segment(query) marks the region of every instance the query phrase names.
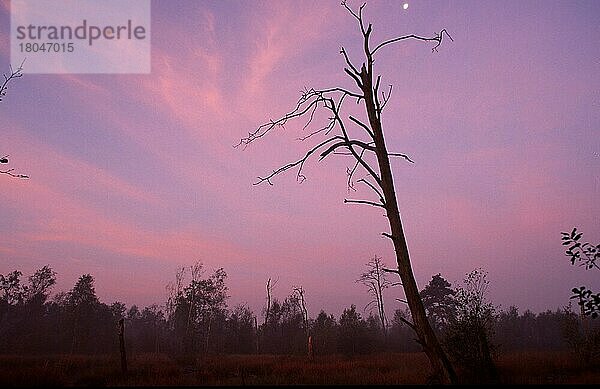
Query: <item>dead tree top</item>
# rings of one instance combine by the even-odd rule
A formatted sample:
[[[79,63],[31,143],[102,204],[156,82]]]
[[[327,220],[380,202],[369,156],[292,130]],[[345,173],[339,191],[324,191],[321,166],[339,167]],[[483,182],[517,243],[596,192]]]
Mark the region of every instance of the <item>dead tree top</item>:
[[[321,89],[307,88],[301,91],[300,97],[292,109],[277,119],[270,119],[242,138],[234,147],[247,146],[278,128],[284,128],[289,121],[296,119],[307,120],[301,130],[313,129],[307,134],[296,139],[300,141],[316,140],[314,145],[301,157],[257,178],[253,185],[266,184],[273,185],[272,178],[289,170],[296,170],[296,181],[303,182],[306,178],[302,169],[309,158],[314,157],[320,161],[333,154],[353,157],[354,163],[346,170],[348,190],[355,190],[354,182],[364,184],[376,193],[379,201],[344,199],[345,203],[364,204],[379,207],[385,207],[384,197],[380,189],[382,182],[377,168],[373,168],[367,161],[366,156],[377,151],[374,132],[371,123],[367,123],[352,115],[346,115],[342,113],[345,102],[349,100],[359,104],[365,101],[365,97],[370,93],[375,103],[375,114],[379,120],[393,92],[392,84],[385,90],[380,89],[381,75],[377,76],[374,86],[372,82],[374,55],[385,47],[411,39],[435,43],[431,50],[436,53],[445,36],[453,40],[445,28],[430,38],[413,34],[394,37],[381,42],[371,49],[370,38],[373,29],[372,24],[364,25],[363,10],[366,4],[362,4],[357,11],[352,10],[344,0],[342,5],[358,23],[363,39],[364,61],[359,69],[350,59],[345,48],[341,47],[340,52],[345,62],[344,72],[353,79],[359,91],[354,91],[341,87],[334,87]],[[324,110],[328,117],[323,125],[313,126],[316,110]],[[411,163],[415,163],[408,155],[398,152],[388,152],[387,156],[401,158]],[[353,181],[359,167],[366,172],[365,176]],[[360,136],[350,135],[350,129],[360,131]]]

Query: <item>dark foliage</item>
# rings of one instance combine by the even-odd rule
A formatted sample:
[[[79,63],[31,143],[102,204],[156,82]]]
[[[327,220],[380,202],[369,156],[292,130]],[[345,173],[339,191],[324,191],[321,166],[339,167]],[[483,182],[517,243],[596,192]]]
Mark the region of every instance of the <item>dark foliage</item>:
[[[152,305],[142,308],[117,302],[108,305],[98,299],[93,275],[81,275],[71,290],[49,297],[57,276],[48,265],[24,280],[21,272],[16,271],[0,276],[0,347],[4,354],[33,355],[64,354],[111,355],[118,356],[119,350],[117,324],[122,317],[125,322],[125,344],[128,358],[132,360],[147,353],[171,355],[175,357],[227,354],[307,354],[307,341],[301,307],[297,294],[292,294],[280,302],[273,297],[269,318],[265,323],[257,326],[257,318],[247,306],[239,305],[229,310],[227,304],[226,273],[222,268],[205,275],[200,263],[194,271],[180,272],[166,306]],[[537,315],[528,311],[522,314],[515,308],[496,314],[493,305],[467,291],[454,291],[441,275],[436,275],[422,293],[433,322],[444,338],[449,354],[463,365],[481,369],[484,358],[482,343],[484,338],[491,353],[530,350],[573,350],[576,359],[583,362],[598,359],[598,325],[583,322],[581,318],[569,311],[544,312]],[[385,340],[378,316],[361,317],[354,305],[344,310],[339,320],[323,311],[307,322],[315,357],[335,354],[354,355],[383,352],[417,352],[421,350],[413,331],[405,322],[411,319],[409,311],[399,309],[395,311]]]
[[[470,382],[494,382],[497,378],[497,371],[492,357],[496,347],[492,342],[496,309],[492,303],[488,300],[487,291],[489,283],[486,272],[476,269],[468,274],[464,281],[464,285],[457,288],[456,299],[456,316],[447,327],[443,341],[449,355],[462,369]]]
[[[570,258],[571,265],[578,264],[588,270],[594,269],[599,270],[600,268],[596,261],[600,258],[600,244],[595,245],[588,242],[582,243],[581,240],[583,233],[577,231],[577,228],[573,228],[571,232],[562,232],[562,244],[568,247],[564,254]],[[570,298],[577,300],[583,314],[591,316],[593,318],[598,318],[600,311],[600,293],[594,293],[589,289],[584,286],[572,288],[573,296]]]
[[[440,332],[446,329],[450,324],[456,320],[457,312],[457,302],[456,291],[451,288],[451,284],[439,274],[434,275],[430,281],[420,293],[430,323],[435,330]]]

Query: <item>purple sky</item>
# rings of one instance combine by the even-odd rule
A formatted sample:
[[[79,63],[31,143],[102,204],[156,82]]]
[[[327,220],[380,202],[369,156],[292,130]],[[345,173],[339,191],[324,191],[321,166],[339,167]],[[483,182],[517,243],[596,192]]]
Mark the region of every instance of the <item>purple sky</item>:
[[[275,186],[251,186],[256,177],[300,156],[308,144],[296,141],[302,123],[274,133],[243,151],[231,146],[264,120],[282,114],[294,104],[302,87],[353,86],[343,72],[342,44],[356,62],[361,58],[360,36],[353,18],[335,1],[152,1],[152,73],[148,75],[27,75],[13,83],[0,107],[1,153],[11,154],[11,166],[32,176],[29,181],[0,176],[0,274],[19,269],[27,275],[48,263],[59,273],[56,291],[70,289],[80,274],[91,273],[97,278],[97,292],[103,301],[143,305],[165,302],[165,284],[173,279],[176,269],[201,259],[209,270],[223,266],[229,275],[230,305],[245,301],[259,314],[264,300],[264,285],[268,277],[279,278],[274,294],[283,299],[295,284],[305,286],[310,316],[322,308],[337,315],[352,302],[362,309],[368,300],[365,288],[354,282],[371,256],[379,254],[390,267],[394,262],[392,245],[379,234],[389,229],[380,209],[343,204],[343,197],[369,196],[366,190],[347,194],[345,169],[349,162],[344,156],[306,165],[306,182],[297,184],[293,171],[274,180]],[[393,162],[398,198],[417,280],[421,288],[438,271],[454,284],[476,266],[488,270],[494,303],[539,311],[566,305],[572,286],[586,285],[599,290],[598,273],[570,266],[560,243],[560,233],[577,225],[594,244],[600,239],[600,44],[600,1],[409,1],[409,9],[403,11],[403,1],[370,1],[364,16],[374,23],[373,41],[411,33],[429,35],[445,27],[453,37],[432,54],[428,43],[411,41],[379,51],[375,70],[383,75],[382,85],[394,84],[394,93],[383,118],[389,148],[409,154],[417,163]],[[9,68],[9,1],[0,0],[0,65]],[[392,301],[402,293],[396,289],[387,291],[390,310],[401,305]]]

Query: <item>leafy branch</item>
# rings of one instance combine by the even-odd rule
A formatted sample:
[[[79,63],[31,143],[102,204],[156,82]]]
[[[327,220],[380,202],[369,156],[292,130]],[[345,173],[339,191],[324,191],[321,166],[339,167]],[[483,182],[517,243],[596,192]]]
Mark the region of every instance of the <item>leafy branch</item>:
[[[595,245],[588,242],[582,243],[581,241],[583,233],[577,231],[577,228],[573,228],[571,232],[561,232],[563,244],[565,246],[569,246],[565,253],[566,256],[570,257],[570,261],[572,265],[578,264],[580,266],[584,266],[588,270],[595,268],[600,270],[597,261],[600,256],[600,244]],[[593,318],[597,318],[600,311],[600,293],[595,294],[584,286],[572,289],[573,295],[570,299],[577,299],[582,311],[582,314],[591,316]]]

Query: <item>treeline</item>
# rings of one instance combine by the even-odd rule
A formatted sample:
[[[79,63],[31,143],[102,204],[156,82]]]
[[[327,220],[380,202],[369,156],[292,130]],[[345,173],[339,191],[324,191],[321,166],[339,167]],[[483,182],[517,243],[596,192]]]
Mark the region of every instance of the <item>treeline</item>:
[[[406,309],[396,311],[390,323],[384,327],[378,315],[362,315],[354,304],[346,308],[339,318],[322,311],[315,317],[308,317],[301,287],[282,300],[271,296],[260,318],[245,305],[228,306],[227,273],[221,268],[207,275],[201,264],[186,271],[182,269],[168,287],[169,297],[164,306],[152,305],[141,309],[134,305],[129,308],[119,301],[109,305],[100,301],[96,295],[93,276],[87,274],[81,276],[70,291],[58,293],[51,298],[50,293],[56,281],[56,273],[46,265],[25,280],[19,270],[0,277],[0,351],[7,354],[109,354],[118,352],[117,323],[122,317],[125,321],[125,336],[128,353],[167,353],[172,355],[269,353],[274,354],[360,354],[384,351],[402,352],[419,351]],[[527,311],[521,314],[514,306],[505,311],[495,312],[493,305],[463,289],[456,290],[440,275],[435,275],[421,293],[432,325],[444,340],[446,347],[464,353],[467,359],[473,354],[468,348],[469,340],[483,327],[486,345],[493,352],[531,349],[542,350],[560,350],[570,348],[581,328],[579,317],[567,309],[537,314]],[[469,316],[478,311],[479,317]]]

